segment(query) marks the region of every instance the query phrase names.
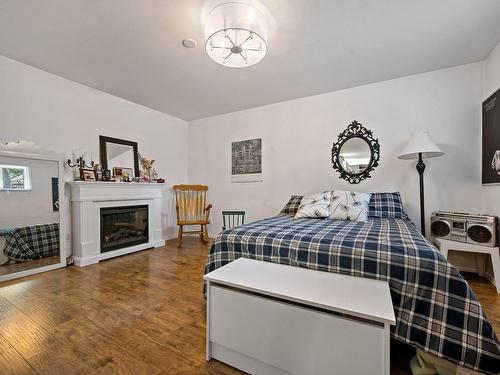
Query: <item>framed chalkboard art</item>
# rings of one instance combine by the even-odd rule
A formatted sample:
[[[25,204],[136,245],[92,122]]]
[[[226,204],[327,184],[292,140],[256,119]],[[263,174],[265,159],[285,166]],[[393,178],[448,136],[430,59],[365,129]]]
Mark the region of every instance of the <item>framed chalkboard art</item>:
[[[482,184],[500,184],[500,89],[483,102],[482,111]]]
[[[233,142],[231,144],[231,182],[259,182],[263,181],[262,170],[262,138],[252,139]]]

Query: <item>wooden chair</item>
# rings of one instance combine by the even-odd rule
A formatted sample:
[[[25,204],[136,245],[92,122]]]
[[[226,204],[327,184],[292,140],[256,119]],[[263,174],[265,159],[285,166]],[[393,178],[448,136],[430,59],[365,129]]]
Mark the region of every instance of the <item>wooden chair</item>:
[[[223,225],[222,230],[230,229],[241,225],[244,225],[244,221],[245,211],[222,211],[223,221]]]
[[[203,242],[208,243],[208,231],[207,226],[210,222],[210,212],[212,205],[210,204],[206,205],[206,194],[208,190],[208,186],[198,185],[176,185],[172,187],[175,191],[176,201],[177,225],[179,226],[178,237],[178,247],[180,247],[182,243],[182,238],[185,233],[198,233]],[[183,226],[200,225],[200,230],[184,231]]]

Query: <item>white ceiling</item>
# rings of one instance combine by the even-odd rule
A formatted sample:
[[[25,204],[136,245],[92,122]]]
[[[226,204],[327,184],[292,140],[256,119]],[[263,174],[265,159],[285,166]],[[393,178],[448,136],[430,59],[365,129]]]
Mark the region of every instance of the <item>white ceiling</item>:
[[[0,0],[0,54],[98,89],[184,119],[189,120],[399,77],[482,60],[500,39],[500,0],[263,0],[275,20],[276,28],[269,38],[269,53],[262,62],[252,67],[241,69],[232,69],[217,65],[205,55],[203,29],[200,18],[204,0]],[[196,49],[185,49],[180,42],[185,38],[192,38],[200,42]]]

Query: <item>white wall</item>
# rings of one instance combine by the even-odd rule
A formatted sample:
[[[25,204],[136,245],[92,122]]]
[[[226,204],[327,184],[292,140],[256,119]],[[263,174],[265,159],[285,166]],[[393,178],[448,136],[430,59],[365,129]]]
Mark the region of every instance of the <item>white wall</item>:
[[[10,191],[0,190],[0,228],[5,227],[14,227],[40,224],[59,223],[59,212],[53,210],[52,195],[52,177],[58,177],[59,170],[57,162],[44,160],[25,159],[0,156],[0,164],[26,166],[30,169],[31,190],[27,191]]]
[[[217,233],[221,227],[220,211],[226,209],[244,209],[249,221],[277,214],[291,194],[306,194],[329,189],[355,190],[364,192],[377,191],[401,191],[408,212],[415,223],[419,224],[418,177],[413,161],[398,160],[397,155],[413,131],[426,130],[446,154],[442,157],[428,160],[425,175],[427,217],[434,210],[478,211],[480,203],[480,131],[482,62],[462,66],[280,103],[193,121],[190,125],[189,179],[191,183],[201,183],[209,185],[209,201],[215,205],[211,233]],[[370,129],[379,140],[381,149],[380,165],[372,174],[372,178],[357,185],[351,185],[338,178],[338,174],[331,167],[331,149],[339,134],[355,119]],[[230,141],[248,139],[262,136],[264,182],[232,184],[230,180]]]
[[[98,161],[99,134],[138,142],[139,150],[144,156],[156,159],[155,165],[161,177],[165,178],[168,186],[178,183],[186,182],[188,175],[187,171],[188,147],[188,125],[185,121],[59,77],[4,57],[0,56],[0,142],[23,140],[33,141],[55,151],[70,155],[72,150],[79,149],[93,155],[94,160]],[[175,212],[172,193],[167,192],[165,207],[165,226],[168,236],[172,236],[176,230],[175,223]],[[69,213],[68,196],[65,202]]]
[[[484,65],[483,84],[483,99],[486,99],[500,88],[500,42],[490,54],[486,60]],[[482,186],[482,206],[484,212],[488,212],[500,216],[500,185]]]

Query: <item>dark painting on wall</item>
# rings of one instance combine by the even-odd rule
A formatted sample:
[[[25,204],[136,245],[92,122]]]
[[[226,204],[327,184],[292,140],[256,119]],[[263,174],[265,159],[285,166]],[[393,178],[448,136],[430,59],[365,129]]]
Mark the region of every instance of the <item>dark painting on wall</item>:
[[[53,211],[59,211],[59,179],[56,177],[52,177],[52,197]]]
[[[262,138],[257,139],[253,139],[234,142],[231,143],[231,182],[253,182],[262,181]]]
[[[482,137],[482,184],[500,184],[500,89],[483,102],[482,115],[483,120]]]

